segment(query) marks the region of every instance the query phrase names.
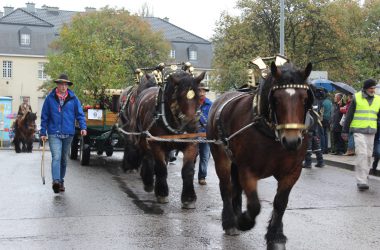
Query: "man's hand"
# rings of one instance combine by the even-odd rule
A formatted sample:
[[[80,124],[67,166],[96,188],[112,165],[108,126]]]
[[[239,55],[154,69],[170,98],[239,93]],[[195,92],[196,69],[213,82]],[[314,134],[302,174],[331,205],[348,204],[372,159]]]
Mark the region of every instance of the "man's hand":
[[[46,142],[47,138],[47,136],[40,136],[41,140],[45,142]]]
[[[81,130],[80,134],[81,132],[81,136],[86,136],[87,135],[87,131],[85,130]]]
[[[348,134],[346,133],[342,133],[341,136],[344,141],[347,141],[348,139]]]

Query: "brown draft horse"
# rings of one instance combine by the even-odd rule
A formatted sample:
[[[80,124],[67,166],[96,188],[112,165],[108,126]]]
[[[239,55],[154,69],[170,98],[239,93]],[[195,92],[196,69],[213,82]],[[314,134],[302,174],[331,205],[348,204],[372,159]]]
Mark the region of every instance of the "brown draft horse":
[[[274,176],[278,182],[277,192],[274,199],[272,216],[270,220],[266,237],[268,249],[285,249],[286,237],[283,233],[282,219],[288,202],[288,197],[293,186],[299,178],[302,168],[302,162],[305,156],[307,144],[303,138],[306,127],[305,122],[306,114],[313,101],[313,96],[306,81],[312,69],[311,63],[302,71],[294,69],[292,65],[287,64],[280,68],[271,63],[271,75],[266,78],[264,83],[260,85],[257,93],[228,92],[224,94],[214,102],[210,110],[207,128],[207,139],[215,139],[224,142],[220,144],[211,144],[211,150],[215,163],[216,172],[220,181],[219,186],[223,202],[222,219],[222,225],[226,234],[233,235],[238,234],[238,230],[248,230],[255,226],[255,219],[261,208],[257,191],[257,184],[259,179]],[[247,210],[242,213],[242,190],[247,195]]]
[[[29,111],[25,116],[24,118],[21,117],[16,119],[15,124],[16,129],[15,134],[15,136],[13,142],[15,146],[15,149],[16,153],[25,152],[32,152],[34,137],[36,125],[35,122],[37,118],[37,117],[36,113],[33,113]],[[22,145],[22,150],[20,147],[20,142]]]
[[[146,131],[154,136],[189,133],[195,133],[197,129],[199,117],[199,93],[198,86],[205,76],[205,71],[196,77],[183,70],[178,70],[166,75],[164,72],[164,87],[152,87],[144,90],[140,95],[136,102],[136,131],[142,132]],[[136,137],[135,144],[139,147],[140,157],[142,162],[140,174],[142,178],[145,191],[149,192],[154,190],[158,203],[168,203],[169,188],[167,182],[167,168],[169,152],[174,149],[182,151],[184,156],[182,170],[183,187],[181,196],[182,208],[195,208],[196,196],[193,183],[196,154],[197,154],[197,143],[180,143],[152,141],[148,141],[145,135]]]

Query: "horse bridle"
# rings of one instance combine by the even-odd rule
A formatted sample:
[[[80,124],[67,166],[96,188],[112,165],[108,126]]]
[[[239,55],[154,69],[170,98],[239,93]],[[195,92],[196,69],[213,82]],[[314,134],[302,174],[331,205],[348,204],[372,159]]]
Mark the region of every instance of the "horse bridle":
[[[304,130],[308,127],[303,123],[292,123],[278,124],[276,113],[274,112],[274,108],[272,107],[272,103],[271,99],[275,90],[282,89],[306,89],[308,93],[308,98],[312,98],[311,90],[310,89],[308,85],[298,84],[286,84],[284,85],[276,85],[271,88],[269,93],[270,93],[268,98],[270,103],[269,108],[269,112],[272,113],[273,120],[274,122],[274,126],[276,131],[284,129],[297,129]],[[307,106],[305,109],[305,114],[307,110]],[[310,101],[312,100],[308,100],[308,103],[312,102]]]

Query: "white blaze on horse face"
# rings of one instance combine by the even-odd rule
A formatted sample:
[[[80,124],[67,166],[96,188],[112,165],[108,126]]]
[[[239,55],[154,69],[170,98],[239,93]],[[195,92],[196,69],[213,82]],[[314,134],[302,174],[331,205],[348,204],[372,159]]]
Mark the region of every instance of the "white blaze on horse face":
[[[286,89],[286,93],[288,93],[290,97],[294,95],[295,93],[295,89]]]

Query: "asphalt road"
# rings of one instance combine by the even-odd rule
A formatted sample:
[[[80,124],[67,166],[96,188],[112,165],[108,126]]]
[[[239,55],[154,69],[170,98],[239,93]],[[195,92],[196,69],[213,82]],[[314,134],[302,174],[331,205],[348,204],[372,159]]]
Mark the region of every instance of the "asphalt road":
[[[262,207],[255,228],[238,236],[226,236],[222,230],[220,217],[222,206],[217,180],[212,161],[209,166],[208,186],[199,186],[195,181],[195,186],[198,197],[197,208],[193,210],[181,210],[180,196],[182,185],[180,170],[181,158],[169,166],[169,181],[170,195],[168,204],[157,204],[153,193],[145,193],[138,173],[124,173],[119,170],[122,156],[120,152],[111,157],[99,157],[92,153],[91,166],[80,166],[78,161],[71,161],[66,176],[66,193],[55,195],[51,189],[50,154],[46,158],[46,185],[42,185],[40,174],[41,152],[17,154],[9,150],[0,150],[0,198],[0,249],[266,249],[264,237],[276,188],[276,181],[272,178],[261,180],[259,184],[259,196]],[[380,215],[380,178],[370,176],[370,190],[366,192],[357,191],[353,172],[338,168],[327,166],[322,169],[305,169],[291,194],[288,207],[284,217],[284,231],[288,238],[287,249],[379,249]]]

